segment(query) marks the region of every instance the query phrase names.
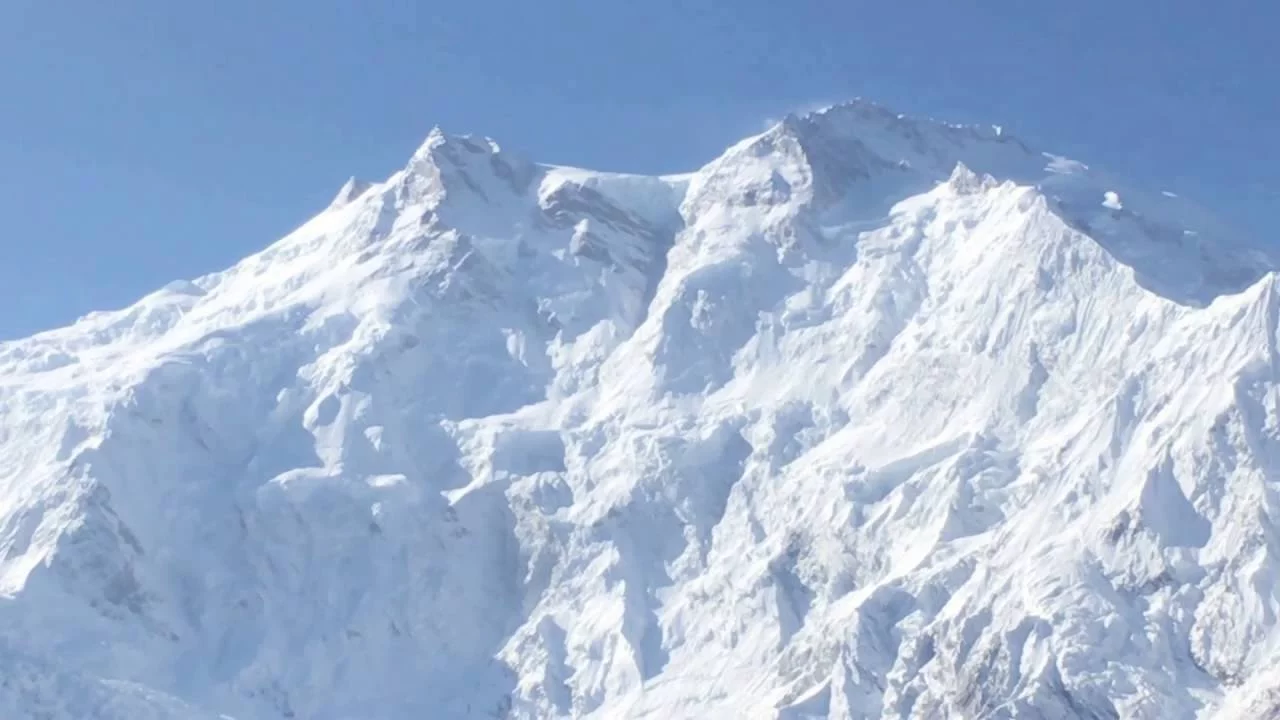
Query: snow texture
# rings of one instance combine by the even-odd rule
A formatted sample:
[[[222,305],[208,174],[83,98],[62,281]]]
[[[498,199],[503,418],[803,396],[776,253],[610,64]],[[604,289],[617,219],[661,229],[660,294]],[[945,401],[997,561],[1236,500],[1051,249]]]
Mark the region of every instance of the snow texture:
[[[1142,193],[1079,163],[1034,151],[1004,131],[905,118],[866,101],[787,118],[687,176],[645,177],[532,164],[490,140],[433,131],[404,168],[382,183],[348,182],[327,209],[276,244],[223,272],[168,286],[124,310],[92,314],[65,328],[0,345],[0,717],[128,720],[679,718],[1259,718],[1280,716],[1280,527],[1280,291],[1273,259],[1169,193]]]

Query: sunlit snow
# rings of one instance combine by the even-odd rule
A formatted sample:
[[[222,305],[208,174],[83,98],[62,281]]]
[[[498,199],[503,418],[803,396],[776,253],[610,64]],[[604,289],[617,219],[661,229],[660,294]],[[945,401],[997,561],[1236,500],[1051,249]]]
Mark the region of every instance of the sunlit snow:
[[[487,139],[433,132],[404,168],[382,183],[348,182],[327,209],[278,242],[224,272],[170,285],[130,306],[0,348],[0,718],[409,720],[487,718],[1256,718],[1280,709],[1277,647],[1280,449],[1279,293],[1271,260],[1177,197],[1134,190],[1079,163],[1029,149],[1008,132],[910,119],[861,101],[786,119],[689,175],[649,178],[535,164]]]

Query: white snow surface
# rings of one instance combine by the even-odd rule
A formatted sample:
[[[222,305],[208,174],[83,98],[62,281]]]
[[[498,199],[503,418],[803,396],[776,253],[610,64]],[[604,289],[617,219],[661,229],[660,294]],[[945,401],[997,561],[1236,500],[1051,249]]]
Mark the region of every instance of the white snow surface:
[[[405,168],[381,183],[348,182],[324,213],[225,272],[170,285],[122,311],[91,314],[69,327],[0,345],[0,718],[419,720],[425,718],[1259,718],[1280,715],[1280,528],[1280,289],[1272,260],[1174,196],[1141,193],[1076,162],[1034,151],[1002,131],[905,118],[864,100],[783,121],[687,176],[646,177],[531,164],[490,140],[433,131]]]

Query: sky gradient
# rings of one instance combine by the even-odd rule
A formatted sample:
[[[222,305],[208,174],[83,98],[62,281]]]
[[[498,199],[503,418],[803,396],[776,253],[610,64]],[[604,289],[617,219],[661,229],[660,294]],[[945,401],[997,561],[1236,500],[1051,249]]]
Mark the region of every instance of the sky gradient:
[[[1264,240],[1280,242],[1270,216],[1280,204],[1280,85],[1278,81],[1280,9],[1269,3],[1065,3],[916,3],[599,1],[430,3],[405,0],[182,3],[15,0],[0,5],[0,164],[5,170],[0,192],[0,340],[65,324],[90,310],[118,308],[172,280],[213,272],[270,243],[323,207],[349,175],[379,180],[401,166],[435,123],[451,132],[487,134],[533,160],[611,170],[667,173],[694,169],[730,143],[790,110],[863,95],[909,113],[956,121],[998,123],[1036,146],[1106,168],[1141,185],[1186,194]]]

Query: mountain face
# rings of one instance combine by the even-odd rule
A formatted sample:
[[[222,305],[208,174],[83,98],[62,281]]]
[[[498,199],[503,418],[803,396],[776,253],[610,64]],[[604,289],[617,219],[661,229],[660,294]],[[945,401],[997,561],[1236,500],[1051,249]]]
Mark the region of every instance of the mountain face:
[[[227,271],[168,286],[132,306],[0,347],[0,715],[7,718],[417,720],[424,718],[1159,718],[1280,718],[1280,372],[1278,264],[1174,197],[1131,190],[1081,164],[1035,151],[1001,131],[913,120],[861,101],[786,120],[687,176],[640,177],[534,164],[488,140],[433,132],[403,169],[381,183],[348,182],[327,209],[286,237]]]

